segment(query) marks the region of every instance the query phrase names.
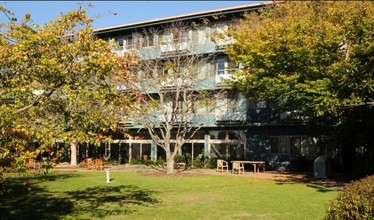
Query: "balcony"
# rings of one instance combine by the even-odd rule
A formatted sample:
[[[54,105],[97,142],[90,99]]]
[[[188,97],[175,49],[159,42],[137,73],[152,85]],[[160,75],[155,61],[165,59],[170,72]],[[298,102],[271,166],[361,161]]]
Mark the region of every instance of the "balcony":
[[[161,83],[161,87],[164,89],[174,89],[178,87],[180,88],[184,88],[192,86],[192,83],[190,79],[185,79],[177,78],[175,79],[171,78],[166,80],[162,82]]]
[[[229,81],[233,79],[233,74],[231,74],[237,70],[238,69],[223,69],[225,70],[220,70],[216,71],[215,81],[216,85],[225,85],[227,81]]]
[[[174,115],[174,118],[172,118],[172,114],[168,114],[166,115],[158,115],[157,117],[158,121],[162,123],[171,122],[174,124],[183,123],[190,123],[192,120],[193,115],[182,115],[180,114]]]
[[[246,112],[219,112],[215,114],[215,122],[218,123],[226,124],[227,123],[242,123],[247,121],[247,119]]]
[[[228,37],[224,38],[226,39],[218,39],[216,43],[217,48],[219,49],[223,49],[228,45],[233,44],[235,42],[234,38]]]
[[[118,54],[116,55],[122,56],[126,53],[128,53],[133,52],[138,53],[138,52],[140,48],[141,47],[134,45],[128,45],[126,46],[120,46],[112,47],[112,52]]]
[[[123,119],[123,121],[122,119],[120,123],[119,121],[119,126],[122,127],[131,127],[135,125],[134,119],[133,118],[128,116],[124,116]]]
[[[178,53],[185,53],[189,52],[188,48],[188,44],[187,41],[179,41],[181,42],[176,41],[175,42],[167,43],[163,43],[160,45],[160,49],[161,55],[170,55]]]

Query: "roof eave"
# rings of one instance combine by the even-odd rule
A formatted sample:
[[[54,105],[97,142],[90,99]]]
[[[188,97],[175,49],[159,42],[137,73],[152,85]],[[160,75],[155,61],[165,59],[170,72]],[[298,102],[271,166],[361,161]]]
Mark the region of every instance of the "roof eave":
[[[147,26],[154,25],[171,22],[172,21],[184,19],[194,19],[207,16],[221,13],[224,14],[236,12],[242,12],[250,10],[254,10],[265,6],[275,4],[272,2],[261,2],[263,3],[250,4],[230,7],[218,9],[192,13],[181,15],[154,19],[140,22],[136,22],[127,24],[108,27],[96,29],[95,32],[98,34],[104,34],[109,32],[125,30],[127,29]]]

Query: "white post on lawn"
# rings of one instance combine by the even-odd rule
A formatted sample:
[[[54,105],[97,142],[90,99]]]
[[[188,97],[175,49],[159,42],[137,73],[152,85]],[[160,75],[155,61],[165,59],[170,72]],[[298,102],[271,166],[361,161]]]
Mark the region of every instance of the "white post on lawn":
[[[106,183],[110,183],[110,176],[109,169],[104,170],[106,171]]]

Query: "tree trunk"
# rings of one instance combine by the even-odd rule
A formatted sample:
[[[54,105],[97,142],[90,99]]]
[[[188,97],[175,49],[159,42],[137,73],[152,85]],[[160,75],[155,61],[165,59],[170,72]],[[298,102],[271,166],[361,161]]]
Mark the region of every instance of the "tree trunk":
[[[174,172],[174,157],[171,156],[173,155],[169,152],[167,152],[166,155],[166,173],[169,174],[173,174]]]
[[[77,142],[73,142],[75,141],[71,142],[70,148],[71,150],[71,158],[70,165],[75,166],[77,166]]]

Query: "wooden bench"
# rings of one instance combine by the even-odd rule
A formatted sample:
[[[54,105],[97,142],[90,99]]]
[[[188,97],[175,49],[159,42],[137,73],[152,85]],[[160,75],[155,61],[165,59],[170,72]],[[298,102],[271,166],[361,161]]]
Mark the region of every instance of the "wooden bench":
[[[179,163],[174,163],[174,168],[179,169],[186,169],[186,163],[181,162]],[[163,168],[166,168],[167,167],[167,163],[164,163],[163,166]]]
[[[179,169],[185,169],[186,167],[186,163],[180,162],[181,163],[176,163],[176,168]]]

